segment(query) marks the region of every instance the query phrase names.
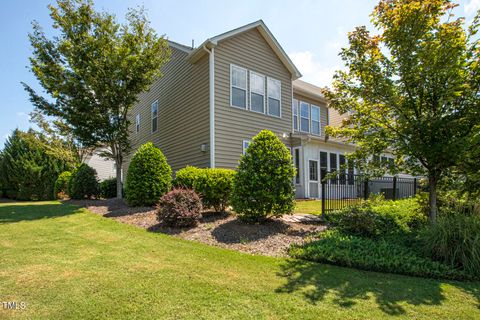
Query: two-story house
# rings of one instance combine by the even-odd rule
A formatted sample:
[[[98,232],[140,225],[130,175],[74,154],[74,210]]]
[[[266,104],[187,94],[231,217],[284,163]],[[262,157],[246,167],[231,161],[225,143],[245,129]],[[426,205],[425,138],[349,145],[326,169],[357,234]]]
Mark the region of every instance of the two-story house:
[[[131,110],[131,139],[134,152],[143,143],[150,141],[161,148],[174,172],[186,166],[236,168],[241,155],[245,150],[251,138],[263,129],[270,129],[291,149],[297,172],[295,181],[298,198],[317,198],[320,192],[320,176],[322,172],[333,170],[346,163],[344,154],[352,150],[352,146],[327,139],[325,132],[325,125],[341,123],[341,116],[329,107],[318,87],[300,80],[301,74],[264,23],[261,20],[205,40],[197,49],[169,41],[172,52],[171,60],[162,68],[163,76],[154,83],[149,91],[140,95],[138,104]],[[131,155],[125,160],[124,171],[128,168]]]

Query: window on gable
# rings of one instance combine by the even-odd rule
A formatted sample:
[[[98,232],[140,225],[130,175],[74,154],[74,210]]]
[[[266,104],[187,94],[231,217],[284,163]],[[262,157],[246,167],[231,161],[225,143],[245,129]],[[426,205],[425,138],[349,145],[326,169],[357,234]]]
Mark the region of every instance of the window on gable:
[[[316,135],[320,135],[320,109],[318,106],[312,105],[311,108],[311,133]]]
[[[298,130],[298,110],[299,104],[297,99],[293,99],[292,109],[293,119],[293,126],[294,130]]]
[[[302,101],[300,103],[300,130],[303,132],[310,132],[310,115],[309,104]]]
[[[250,71],[250,109],[256,112],[265,113],[265,77],[261,75],[254,72]]]
[[[135,128],[137,134],[140,130],[140,114],[137,114],[135,120]]]
[[[251,142],[252,141],[246,140],[244,140],[242,144],[242,151],[244,156],[246,152],[246,151],[248,148]]]
[[[235,107],[246,109],[247,107],[247,70],[243,68],[237,66],[231,65],[231,105]]]
[[[281,116],[281,82],[278,80],[272,78],[268,78],[267,81],[268,104],[268,114],[271,115],[279,117]]]
[[[152,133],[157,131],[158,127],[158,100],[154,102],[153,102],[151,106],[151,113],[152,129]]]

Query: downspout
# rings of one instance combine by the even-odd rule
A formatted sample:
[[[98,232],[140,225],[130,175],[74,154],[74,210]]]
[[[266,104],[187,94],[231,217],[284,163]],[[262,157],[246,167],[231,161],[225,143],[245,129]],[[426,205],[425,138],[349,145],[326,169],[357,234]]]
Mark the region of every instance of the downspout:
[[[215,169],[215,86],[215,77],[214,79],[215,74],[214,69],[215,65],[214,46],[210,50],[204,45],[203,48],[209,55],[209,109],[210,131],[210,167]]]

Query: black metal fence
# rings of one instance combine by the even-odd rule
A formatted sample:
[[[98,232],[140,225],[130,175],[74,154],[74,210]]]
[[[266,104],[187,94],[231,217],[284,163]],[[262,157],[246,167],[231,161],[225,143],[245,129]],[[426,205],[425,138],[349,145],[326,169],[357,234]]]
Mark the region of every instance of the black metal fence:
[[[342,173],[333,174],[329,172],[321,182],[322,216],[325,212],[341,209],[348,206],[354,205],[369,198],[371,194],[383,194],[386,199],[396,200],[415,196],[419,187],[417,178],[408,178],[393,176],[388,177],[386,176],[375,178],[368,178],[362,175]]]

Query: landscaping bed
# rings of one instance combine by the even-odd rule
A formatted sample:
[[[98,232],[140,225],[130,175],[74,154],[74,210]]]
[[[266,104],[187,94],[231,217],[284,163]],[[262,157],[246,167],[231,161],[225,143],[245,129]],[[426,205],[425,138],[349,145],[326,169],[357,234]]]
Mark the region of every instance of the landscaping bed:
[[[239,220],[235,215],[226,213],[203,212],[203,216],[198,225],[190,228],[173,228],[163,226],[158,222],[155,207],[128,207],[123,201],[114,199],[106,200],[71,200],[67,203],[80,205],[97,214],[146,229],[153,232],[158,232],[211,245],[235,250],[248,253],[279,257],[288,255],[287,250],[293,244],[300,245],[313,238],[326,229],[325,225],[321,224],[292,222],[287,218],[271,219],[263,224],[247,224]]]

